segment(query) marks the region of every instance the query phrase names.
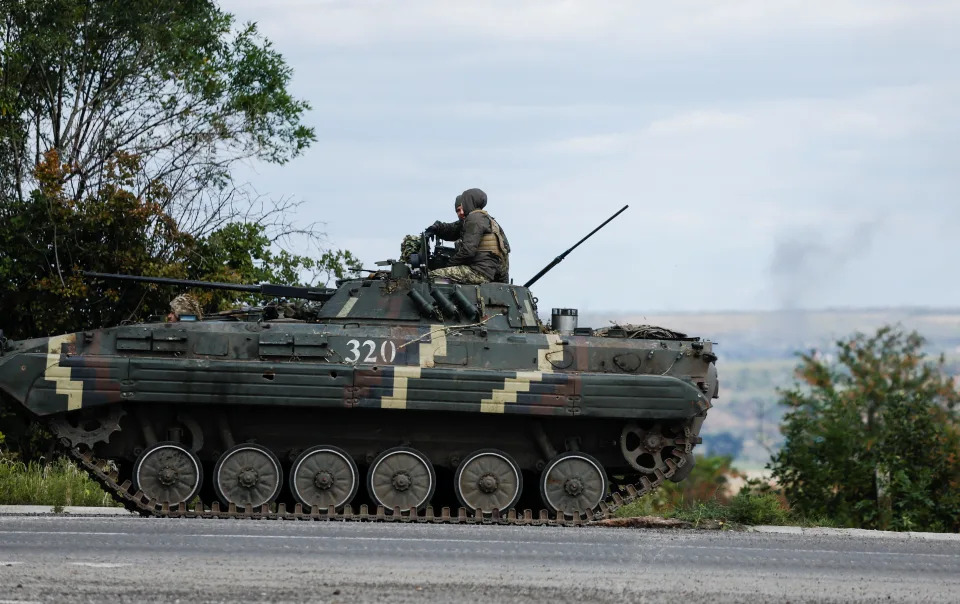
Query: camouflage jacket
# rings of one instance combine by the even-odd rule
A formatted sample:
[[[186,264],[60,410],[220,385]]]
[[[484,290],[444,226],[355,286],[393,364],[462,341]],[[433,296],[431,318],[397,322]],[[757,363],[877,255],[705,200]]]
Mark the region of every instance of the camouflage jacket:
[[[465,216],[464,220],[447,223],[436,222],[437,235],[442,239],[449,241],[457,241],[457,252],[452,260],[452,264],[469,266],[489,279],[494,279],[501,265],[501,260],[495,253],[477,250],[484,235],[492,232],[490,219],[484,212],[474,211]],[[503,232],[504,242],[507,236]],[[510,246],[507,242],[507,253]]]

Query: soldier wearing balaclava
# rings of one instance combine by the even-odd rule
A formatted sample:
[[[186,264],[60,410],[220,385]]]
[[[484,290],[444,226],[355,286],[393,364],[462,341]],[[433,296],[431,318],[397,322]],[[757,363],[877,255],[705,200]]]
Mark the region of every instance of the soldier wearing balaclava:
[[[479,188],[471,188],[456,197],[455,204],[458,220],[448,223],[437,221],[426,229],[427,235],[434,234],[447,241],[456,241],[456,253],[451,260],[451,266],[430,271],[430,276],[447,278],[458,283],[477,284],[493,281],[502,282],[509,282],[509,256],[510,248],[506,235],[496,220],[484,210],[487,203],[487,195]]]

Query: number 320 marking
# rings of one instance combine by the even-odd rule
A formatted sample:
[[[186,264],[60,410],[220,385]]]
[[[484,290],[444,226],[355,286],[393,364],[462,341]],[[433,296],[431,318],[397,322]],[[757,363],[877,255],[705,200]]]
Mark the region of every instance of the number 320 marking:
[[[376,344],[373,340],[366,340],[361,343],[359,340],[351,339],[347,343],[350,349],[349,354],[345,359],[347,362],[354,363],[358,362],[362,359],[363,363],[375,363],[379,361],[386,363],[391,363],[395,360],[397,349],[393,341],[387,340],[383,341],[378,350]]]

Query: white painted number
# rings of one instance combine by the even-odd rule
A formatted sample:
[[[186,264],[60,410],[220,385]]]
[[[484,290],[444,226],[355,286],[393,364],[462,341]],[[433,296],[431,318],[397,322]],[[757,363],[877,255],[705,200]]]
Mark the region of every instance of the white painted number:
[[[346,358],[345,360],[352,363],[359,360],[359,340],[348,340],[348,346],[350,346],[350,357]]]
[[[372,340],[367,340],[363,342],[363,348],[368,348],[368,352],[364,360],[365,363],[374,363],[378,360],[375,355],[376,345]]]
[[[380,355],[384,362],[388,363],[392,363],[394,361],[396,354],[396,345],[391,340],[387,340],[382,343],[380,350]]]
[[[397,349],[395,343],[389,340],[384,341],[379,348],[379,359],[376,353],[378,353],[376,343],[372,340],[366,340],[361,343],[359,340],[352,339],[347,342],[349,349],[349,355],[344,359],[348,362],[353,363],[360,361],[362,348],[366,353],[363,357],[363,362],[368,363],[376,363],[378,360],[387,363],[391,363],[395,360]]]

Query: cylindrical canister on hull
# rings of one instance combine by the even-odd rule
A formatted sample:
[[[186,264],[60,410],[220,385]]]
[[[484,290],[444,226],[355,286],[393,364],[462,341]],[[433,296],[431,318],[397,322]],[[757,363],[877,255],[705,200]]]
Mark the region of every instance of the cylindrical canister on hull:
[[[577,327],[578,323],[578,309],[552,308],[551,323],[553,330],[563,334],[573,334]]]

